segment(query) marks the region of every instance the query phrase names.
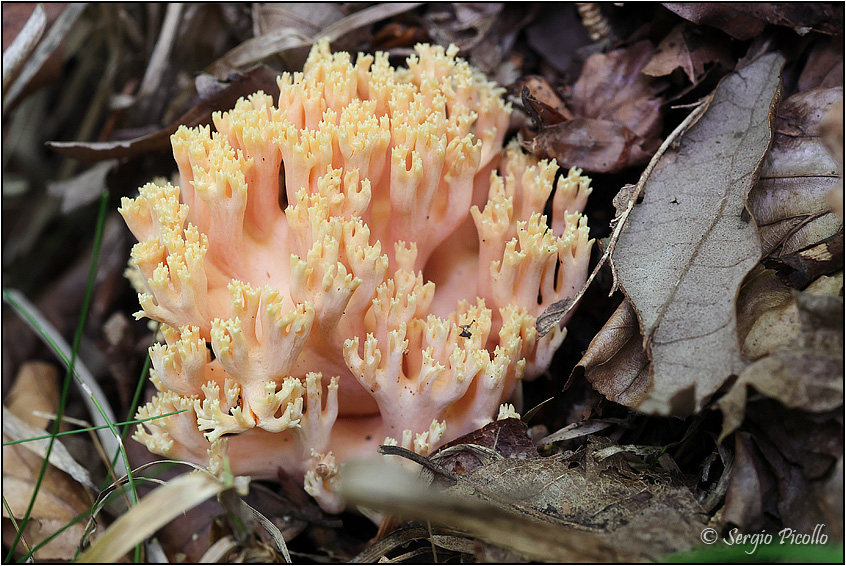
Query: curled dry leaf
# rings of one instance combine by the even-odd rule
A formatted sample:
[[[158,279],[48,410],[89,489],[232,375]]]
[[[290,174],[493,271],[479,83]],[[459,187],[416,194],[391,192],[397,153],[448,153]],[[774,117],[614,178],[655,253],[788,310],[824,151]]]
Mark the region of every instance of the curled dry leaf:
[[[458,474],[468,474],[482,465],[486,456],[525,460],[540,457],[534,443],[526,436],[527,425],[518,418],[509,418],[492,422],[480,429],[463,436],[439,448],[430,456],[431,460]],[[482,454],[472,448],[476,445],[489,449]]]
[[[654,48],[650,42],[642,41],[633,45],[604,54],[594,54],[586,60],[582,73],[567,99],[574,118],[559,122],[540,122],[537,132],[523,131],[520,139],[524,148],[542,158],[554,158],[564,167],[577,166],[586,171],[607,173],[618,172],[630,166],[645,163],[659,146],[661,125],[661,99],[656,95],[662,86],[662,82],[642,74],[641,70],[654,54]],[[529,96],[523,99],[529,105],[531,113],[542,120],[548,117],[545,106],[550,103],[543,91],[536,93],[529,83]],[[533,98],[544,103],[535,104]]]
[[[812,31],[836,35],[843,35],[843,5],[820,3],[663,3],[665,7],[685,19],[698,24],[714,26],[738,40],[748,40],[760,35],[768,24],[790,27],[798,34],[804,35]]]
[[[526,110],[535,122],[544,126],[549,126],[570,120],[574,118],[573,114],[567,107],[545,78],[537,75],[530,75],[520,81],[521,86],[520,90],[523,104]],[[523,131],[523,136],[531,136],[531,132],[527,129]]]
[[[86,511],[93,502],[84,487],[69,475],[50,464],[47,468],[23,536],[30,548],[64,527],[76,516]],[[22,366],[15,384],[6,399],[8,410],[33,429],[43,429],[47,424],[46,419],[33,415],[33,411],[54,413],[58,403],[58,375],[53,365],[41,363],[30,363]],[[20,522],[30,502],[44,458],[22,444],[3,446],[3,496],[16,519]],[[36,559],[69,561],[73,559],[84,530],[84,524],[78,523],[69,527],[34,554]],[[16,533],[10,522],[4,521],[3,540],[6,545],[11,545]],[[59,457],[64,462],[73,462],[66,449]],[[4,427],[3,442],[13,439],[6,436]],[[9,517],[4,505],[3,518]],[[23,552],[23,546],[19,544],[18,550]],[[81,469],[74,461],[75,469]]]
[[[745,360],[754,361],[769,354],[785,341],[796,335],[800,329],[799,314],[790,289],[776,275],[774,271],[759,265],[747,277],[742,284],[737,301],[738,331],[738,340],[741,345],[741,355]]]
[[[760,179],[749,195],[750,210],[758,225],[764,254],[776,257],[791,254],[819,243],[842,229],[842,218],[831,212],[827,197],[830,191],[841,186],[839,167],[821,138],[825,116],[843,101],[843,87],[833,87],[796,94],[785,100],[779,108],[776,120],[774,141],[762,168]]]
[[[118,164],[117,160],[108,160],[96,164],[83,172],[68,179],[48,183],[48,193],[61,199],[61,212],[65,214],[94,202],[107,187],[106,178],[115,168]]]
[[[655,77],[667,76],[677,69],[682,69],[692,84],[698,84],[705,74],[707,65],[718,64],[726,68],[733,68],[734,62],[728,44],[722,37],[704,34],[702,30],[686,24],[678,24],[659,44],[656,52],[642,70],[644,74]]]
[[[636,314],[626,298],[593,339],[577,366],[583,368],[585,377],[597,391],[611,401],[628,406],[637,406],[647,398],[651,381],[649,373],[649,360],[643,346]]]
[[[842,487],[828,494],[818,492],[818,488],[826,485],[826,475],[843,482],[836,466],[837,457],[832,458],[826,454],[831,450],[838,451],[842,460],[842,421],[828,425],[818,420],[808,420],[795,413],[785,414],[784,409],[770,401],[754,403],[756,429],[754,433],[739,431],[734,434],[736,459],[720,520],[745,532],[759,532],[764,529],[775,531],[785,527],[809,534],[819,529],[830,538],[836,540],[842,530]],[[808,462],[825,462],[823,475],[814,477],[815,470],[808,466]],[[825,511],[832,505],[841,507],[833,516]],[[795,423],[803,428],[799,431],[789,425]],[[816,429],[823,434],[807,434]]]
[[[844,86],[844,63],[842,38],[830,37],[832,38],[820,38],[809,51],[808,57],[797,80],[796,91],[805,92],[820,88],[828,88],[840,86]]]
[[[825,278],[805,292],[794,292],[793,299],[800,326],[797,334],[785,336],[786,341],[772,350],[770,354],[758,360],[743,371],[730,390],[717,402],[723,414],[723,428],[720,439],[724,438],[740,425],[745,413],[748,386],[788,407],[814,412],[828,411],[843,405],[843,354],[844,342],[843,321],[842,272],[837,278]],[[791,310],[789,303],[787,307],[778,307],[763,312],[758,320],[774,312]],[[792,329],[793,324],[785,324],[785,331]],[[772,328],[773,333],[778,332],[779,328]]]
[[[84,161],[95,162],[110,159],[125,159],[151,152],[168,150],[170,146],[170,137],[180,125],[193,126],[210,124],[213,111],[227,110],[234,106],[238,99],[260,90],[273,96],[278,96],[278,88],[276,84],[276,74],[267,67],[259,66],[242,73],[234,73],[228,77],[226,81],[210,81],[202,75],[197,79],[197,87],[201,97],[200,101],[173,123],[152,133],[127,140],[104,142],[47,142],[45,145],[60,155]]]
[[[778,53],[769,53],[722,80],[703,116],[681,137],[677,147],[664,153],[643,186],[643,201],[634,207],[611,256],[619,282],[637,314],[645,348],[651,361],[649,394],[636,408],[647,413],[688,415],[699,410],[726,380],[744,370],[736,335],[735,299],[742,280],[760,259],[761,249],[755,226],[749,220],[745,208],[747,193],[756,180],[771,139],[771,125],[780,85],[780,73],[784,60]]]
[[[210,474],[205,472],[195,471],[178,477],[161,486],[142,499],[140,503],[122,515],[86,550],[78,558],[78,562],[116,562],[125,554],[171,520],[220,492],[227,487]]]
[[[779,268],[779,274],[793,288],[802,289],[822,275],[831,274],[843,269],[844,240],[843,231],[841,230],[816,245],[769,261],[765,260],[768,265]]]

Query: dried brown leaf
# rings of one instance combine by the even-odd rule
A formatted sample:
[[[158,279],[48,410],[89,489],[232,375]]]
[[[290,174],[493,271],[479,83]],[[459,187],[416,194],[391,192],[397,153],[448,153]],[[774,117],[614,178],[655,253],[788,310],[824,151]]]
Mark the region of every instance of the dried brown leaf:
[[[539,127],[549,126],[572,119],[573,115],[555,91],[543,77],[536,75],[531,75],[520,80],[521,87],[520,91],[524,107]]]
[[[324,37],[334,41],[355,30],[418,7],[421,3],[383,3],[371,6],[355,12],[320,29],[316,34],[304,34],[301,26],[276,28],[243,42],[206,68],[206,72],[217,77],[225,77],[231,72],[256,63],[267,57],[293,49],[309,46],[318,39]]]
[[[816,244],[831,236],[842,228],[842,220],[831,212],[826,197],[830,190],[840,185],[839,168],[820,137],[825,114],[843,100],[843,87],[837,87],[796,94],[785,100],[778,109],[773,145],[762,168],[760,179],[749,196],[750,210],[759,228],[764,254],[777,256],[790,254]]]
[[[158,488],[142,499],[140,503],[122,515],[84,552],[78,558],[78,562],[115,562],[130,550],[172,519],[222,491],[226,487],[209,473],[198,471],[182,475]]]
[[[789,27],[801,35],[814,31],[835,35],[843,35],[843,5],[823,3],[664,3],[664,6],[683,18],[698,24],[716,27],[736,39],[743,40],[753,39],[762,33],[767,24]]]
[[[826,516],[823,508],[827,497],[819,498],[812,496],[811,483],[806,474],[804,462],[788,457],[788,453],[795,457],[798,453],[792,446],[802,437],[784,438],[785,431],[777,431],[778,423],[797,419],[795,414],[788,415],[774,407],[772,403],[755,404],[760,409],[757,419],[762,428],[756,428],[754,432],[738,431],[735,436],[736,463],[732,475],[721,520],[739,528],[741,532],[758,532],[765,529],[775,531],[783,527],[810,534],[819,527],[828,535],[837,535],[826,522]],[[801,458],[819,458],[818,454],[806,451]],[[805,422],[805,426],[813,426],[818,423]],[[842,441],[839,448],[842,454]]]
[[[842,289],[842,274],[833,293],[815,294],[814,290],[795,294],[795,302],[801,326],[800,332],[790,340],[775,348],[771,354],[760,359],[745,369],[730,390],[717,403],[723,414],[723,428],[720,439],[724,438],[738,427],[743,421],[747,398],[747,386],[768,397],[777,400],[786,406],[812,412],[828,411],[843,405],[843,352],[844,344],[843,321],[843,297],[837,295]]]
[[[47,468],[24,533],[24,538],[31,547],[45,539],[66,525],[77,515],[87,510],[92,502],[84,487],[69,475],[52,465]],[[43,417],[32,414],[33,410],[54,413],[58,402],[57,375],[55,368],[47,364],[27,364],[22,367],[15,385],[7,400],[9,410],[32,428],[38,430],[47,424]],[[29,505],[44,458],[23,444],[3,446],[3,496],[15,517],[21,519]],[[72,561],[85,526],[78,523],[67,529],[35,553],[35,559]],[[15,535],[14,529],[3,529],[4,544],[11,545]],[[57,450],[56,459],[74,461],[66,451]],[[3,442],[17,439],[6,435],[7,422],[4,418]],[[9,517],[4,506],[3,517]]]
[[[820,88],[844,87],[844,59],[842,38],[821,38],[811,49],[797,81],[797,91],[805,92]]]
[[[511,559],[583,561],[649,560],[697,545],[705,517],[689,489],[671,475],[647,470],[647,464],[630,449],[612,452],[613,445],[605,439],[590,439],[586,450],[559,456],[526,459],[495,457],[466,475],[454,477],[456,484],[441,491],[425,489],[410,478],[394,476],[394,466],[371,468],[377,464],[349,465],[342,479],[342,491],[349,500],[406,517],[463,529],[474,537],[515,554]],[[661,447],[649,447],[648,453],[657,453]]]
[[[746,217],[745,203],[770,143],[774,106],[778,95],[783,57],[771,52],[722,80],[705,114],[681,137],[676,150],[665,153],[645,183],[642,203],[634,207],[612,255],[619,282],[636,311],[651,364],[652,382],[648,398],[637,407],[647,413],[688,415],[699,410],[730,376],[739,374],[744,368],[736,335],[735,300],[742,279],[760,259],[760,245],[754,225]]]
[[[585,117],[609,120],[619,123],[644,140],[656,142],[660,133],[662,120],[660,109],[662,101],[656,95],[663,87],[663,83],[643,75],[641,71],[654,54],[655,49],[649,41],[641,41],[630,46],[603,54],[594,54],[586,60],[581,76],[573,86],[571,94],[571,102],[574,114]]]
[[[310,37],[318,34],[321,30],[343,18],[347,14],[340,4],[327,2],[312,2],[308,3],[287,3],[283,4],[269,3],[255,3],[253,10],[253,21],[259,36],[275,29],[288,28],[299,31],[302,35]]]
[[[655,77],[670,75],[675,70],[681,68],[692,84],[698,84],[704,75],[706,65],[717,64],[730,69],[734,63],[728,44],[719,37],[708,36],[698,29],[685,24],[679,24],[665,37],[659,45],[656,52],[642,70],[644,74]]]
[[[792,288],[803,289],[811,282],[823,275],[828,275],[843,269],[844,239],[842,229],[815,246],[765,262],[771,267],[780,267],[779,274]]]
[[[47,19],[43,6],[39,4],[35,8],[32,13],[6,48],[5,32],[2,62],[2,85],[5,90],[27,58],[34,49],[41,37],[46,27]],[[4,33],[6,26],[7,16],[4,12],[3,19]]]
[[[637,317],[627,298],[620,305],[590,343],[578,366],[584,368],[586,378],[596,390],[610,400],[628,406],[637,406],[647,398],[650,384],[649,367],[649,360],[642,346],[642,339],[637,321]]]
[[[577,76],[579,72],[583,56],[578,55],[592,43],[588,33],[580,18],[575,5],[569,3],[553,2],[541,3],[541,11],[531,24],[525,30],[528,45],[540,54],[549,65],[563,75]]]
[[[747,277],[741,286],[737,301],[738,340],[741,345],[741,356],[746,360],[753,361],[766,356],[786,341],[792,339],[800,330],[799,314],[790,289],[777,277],[775,272],[758,265]]]
[[[777,515],[776,502],[778,498],[777,485],[768,470],[765,462],[757,450],[749,433],[745,432],[737,432],[734,437],[735,459],[729,486],[726,495],[721,517],[723,521],[738,526],[745,532],[757,532],[772,525],[767,523],[768,517]]]
[[[413,520],[420,520],[461,530],[468,535],[531,560],[549,562],[583,562],[628,560],[629,554],[625,548],[615,547],[599,538],[595,533],[569,528],[553,518],[545,521],[543,513],[521,514],[481,500],[476,493],[473,497],[465,497],[426,487],[415,474],[384,460],[373,459],[347,463],[341,477],[340,492],[346,501]]]
[[[527,425],[519,419],[512,418],[495,421],[478,430],[463,436],[439,448],[430,456],[431,460],[436,462],[445,468],[459,474],[467,474],[481,466],[486,457],[498,455],[504,458],[510,458],[527,459],[540,457],[534,444],[526,435]],[[473,451],[473,446],[480,446],[489,449],[486,455],[480,455],[478,451]]]
[[[630,451],[611,453],[608,449],[617,449],[608,440],[591,438],[586,449],[570,456],[542,458],[518,462],[501,460],[479,469],[464,481],[445,491],[464,497],[481,496],[499,505],[509,504],[543,513],[550,520],[557,520],[581,530],[594,533],[615,547],[623,548],[632,560],[654,560],[666,554],[688,549],[698,544],[705,517],[689,489],[668,475],[634,470],[632,464],[645,470],[646,464]],[[486,492],[479,492],[478,486],[486,486]]]
[[[110,159],[125,159],[151,152],[167,150],[170,146],[170,137],[180,125],[193,126],[209,124],[214,111],[231,109],[240,97],[246,96],[260,90],[272,95],[279,92],[275,79],[277,74],[266,67],[260,66],[242,73],[233,74],[225,81],[216,81],[213,88],[202,76],[198,77],[198,88],[203,96],[200,102],[173,123],[156,132],[128,140],[105,142],[46,142],[47,146],[62,156],[92,162]]]
[[[643,67],[652,56],[654,49],[649,41],[642,41],[631,46],[613,51],[607,54],[595,54],[587,59],[579,79],[574,85],[568,99],[568,107],[575,118],[564,122],[554,121],[542,123],[536,133],[524,130],[520,138],[525,149],[543,158],[555,158],[563,167],[576,166],[590,172],[619,172],[627,167],[647,162],[660,144],[661,115],[660,111],[661,99],[656,96],[661,83],[641,73]],[[528,85],[529,95],[543,99],[543,92],[536,94],[532,88],[538,85]],[[529,103],[533,111],[543,120],[536,105]]]
[[[4,114],[15,103],[26,87],[48,60],[52,54],[64,39],[80,15],[86,8],[86,3],[70,3],[61,13],[32,53],[23,64],[17,77],[8,89],[4,89],[2,107]]]

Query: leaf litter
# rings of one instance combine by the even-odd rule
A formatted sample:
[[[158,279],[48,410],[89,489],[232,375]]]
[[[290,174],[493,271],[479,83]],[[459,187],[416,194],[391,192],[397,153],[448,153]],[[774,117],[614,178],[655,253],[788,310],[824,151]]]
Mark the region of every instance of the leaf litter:
[[[651,362],[651,386],[647,398],[637,406],[643,412],[686,416],[701,408],[728,378],[744,370],[736,338],[735,298],[741,281],[760,259],[761,249],[756,230],[746,211],[746,196],[754,184],[772,138],[771,124],[778,99],[780,73],[784,60],[777,54],[766,55],[726,78],[717,89],[703,116],[679,140],[678,147],[664,154],[643,187],[643,201],[632,209],[611,258],[620,285],[630,300],[639,320],[644,345]]]

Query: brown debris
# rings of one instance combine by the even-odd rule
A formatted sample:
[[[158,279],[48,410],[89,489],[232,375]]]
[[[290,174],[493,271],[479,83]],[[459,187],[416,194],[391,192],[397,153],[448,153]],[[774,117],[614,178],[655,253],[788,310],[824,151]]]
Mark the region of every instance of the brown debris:
[[[640,72],[655,52],[649,41],[642,41],[627,48],[618,49],[607,54],[595,54],[587,59],[580,78],[573,86],[565,100],[574,118],[565,121],[548,123],[542,120],[550,114],[545,107],[550,97],[541,84],[535,83],[523,86],[529,93],[523,99],[531,108],[530,113],[539,117],[541,122],[535,124],[537,132],[524,129],[521,133],[521,142],[524,148],[542,158],[555,158],[564,167],[577,166],[588,172],[611,173],[648,161],[660,143],[661,117],[661,99],[656,96],[662,85],[658,80],[646,76]],[[559,110],[561,117],[566,116]]]

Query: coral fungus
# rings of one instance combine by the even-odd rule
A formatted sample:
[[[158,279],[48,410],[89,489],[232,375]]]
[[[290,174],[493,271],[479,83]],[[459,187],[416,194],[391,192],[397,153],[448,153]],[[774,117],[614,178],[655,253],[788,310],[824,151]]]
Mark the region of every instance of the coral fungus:
[[[125,199],[120,210],[137,240],[131,259],[145,286],[138,315],[161,321],[165,342],[150,349],[157,395],[137,415],[143,418],[184,410],[140,425],[135,437],[154,452],[207,465],[228,456],[233,472],[260,478],[275,478],[279,470],[304,478],[306,489],[330,512],[342,508],[332,489],[341,462],[371,453],[388,437],[423,454],[494,419],[500,404],[514,397],[521,380],[543,373],[566,332],[559,326],[538,341],[534,320],[547,305],[576,293],[585,280],[590,247],[586,218],[580,214],[591,188],[576,168],[559,176],[557,163],[537,160],[512,144],[502,149],[511,110],[498,88],[456,55],[458,49],[418,45],[404,68],[392,68],[385,53],[358,56],[353,64],[348,53],[331,53],[325,41],[314,46],[302,72],[280,76],[278,104],[261,92],[240,100],[231,111],[213,115],[214,128],[181,128],[171,137],[180,184],[147,184],[136,199]]]

